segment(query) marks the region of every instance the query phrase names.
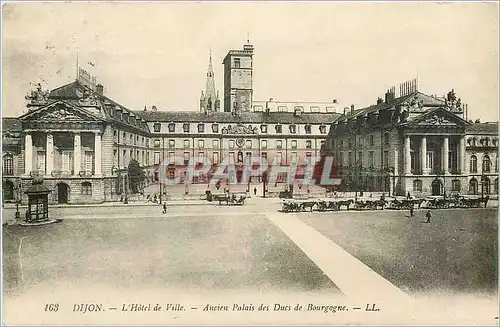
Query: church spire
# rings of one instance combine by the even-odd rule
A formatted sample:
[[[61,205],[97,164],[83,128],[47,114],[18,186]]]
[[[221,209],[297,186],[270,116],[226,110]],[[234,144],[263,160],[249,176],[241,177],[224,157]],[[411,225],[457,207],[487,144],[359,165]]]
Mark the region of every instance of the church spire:
[[[210,112],[219,111],[220,106],[220,102],[218,96],[218,92],[216,91],[214,74],[212,62],[212,57],[211,46],[209,49],[209,63],[207,72],[207,76],[205,92],[200,100],[200,111],[205,113]]]

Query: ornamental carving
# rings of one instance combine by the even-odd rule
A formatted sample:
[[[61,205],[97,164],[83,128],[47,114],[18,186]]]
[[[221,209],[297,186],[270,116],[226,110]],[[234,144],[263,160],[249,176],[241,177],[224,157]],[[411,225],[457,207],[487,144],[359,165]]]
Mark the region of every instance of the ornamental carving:
[[[430,117],[422,122],[420,123],[423,125],[434,125],[438,126],[442,125],[451,126],[455,126],[456,124],[443,117],[436,115],[434,115]]]
[[[83,106],[98,106],[99,104],[99,99],[97,95],[93,92],[85,88],[81,89],[76,89],[76,93],[79,99],[79,104]]]
[[[252,127],[251,125],[245,126],[240,123],[235,125],[229,125],[226,129],[226,127],[222,129],[222,134],[257,134],[258,132],[258,128],[256,127]]]
[[[48,103],[49,91],[46,91],[42,90],[42,87],[40,83],[37,83],[36,86],[35,90],[31,90],[30,93],[25,96],[25,99],[29,101],[28,105],[34,106],[43,105],[44,105]]]
[[[75,115],[62,106],[59,106],[53,110],[49,112],[46,112],[43,116],[38,119],[40,120],[54,120],[75,121],[80,121],[83,119],[80,117]]]

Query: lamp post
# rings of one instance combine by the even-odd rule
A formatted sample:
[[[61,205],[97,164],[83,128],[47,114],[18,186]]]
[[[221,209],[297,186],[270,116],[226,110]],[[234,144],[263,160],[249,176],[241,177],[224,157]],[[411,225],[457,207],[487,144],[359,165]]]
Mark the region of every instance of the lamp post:
[[[391,166],[390,168],[389,166],[389,171],[392,175],[392,195],[394,198],[395,194],[395,167]],[[391,196],[391,188],[389,185],[389,196]],[[391,175],[388,177],[391,178]],[[391,183],[391,180],[388,182]]]

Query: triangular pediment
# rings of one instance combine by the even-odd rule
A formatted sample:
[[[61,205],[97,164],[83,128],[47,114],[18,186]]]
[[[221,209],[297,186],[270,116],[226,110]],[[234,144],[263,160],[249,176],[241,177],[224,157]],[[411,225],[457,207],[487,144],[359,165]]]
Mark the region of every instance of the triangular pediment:
[[[410,125],[416,127],[427,127],[425,128],[434,127],[441,127],[439,126],[448,127],[464,127],[470,124],[457,115],[445,109],[441,108],[435,108],[427,111],[419,116],[414,118]]]
[[[29,112],[19,118],[22,121],[32,121],[57,122],[65,121],[66,122],[72,121],[81,122],[103,122],[102,118],[96,116],[87,110],[61,100],[49,104],[45,106]]]
[[[441,99],[427,95],[421,92],[416,92],[402,99],[401,106],[409,109],[413,111],[418,109],[425,110],[424,108],[442,106],[446,105],[445,101]]]

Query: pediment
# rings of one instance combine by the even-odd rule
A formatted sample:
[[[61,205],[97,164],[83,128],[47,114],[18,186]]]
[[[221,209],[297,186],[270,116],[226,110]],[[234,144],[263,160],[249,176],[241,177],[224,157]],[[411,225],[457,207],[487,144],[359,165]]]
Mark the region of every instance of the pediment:
[[[420,92],[417,92],[407,98],[401,102],[401,107],[411,111],[425,111],[425,108],[427,107],[445,106],[445,101],[432,97]]]
[[[458,116],[442,108],[438,108],[427,112],[416,118],[411,124],[413,126],[420,127],[441,127],[439,126],[448,127],[464,127],[470,124]]]
[[[25,121],[31,121],[56,122],[60,122],[62,121],[67,122],[71,121],[76,122],[96,122],[103,121],[103,119],[95,115],[87,110],[73,105],[64,101],[57,101],[50,104],[30,112],[20,117],[20,120]]]

